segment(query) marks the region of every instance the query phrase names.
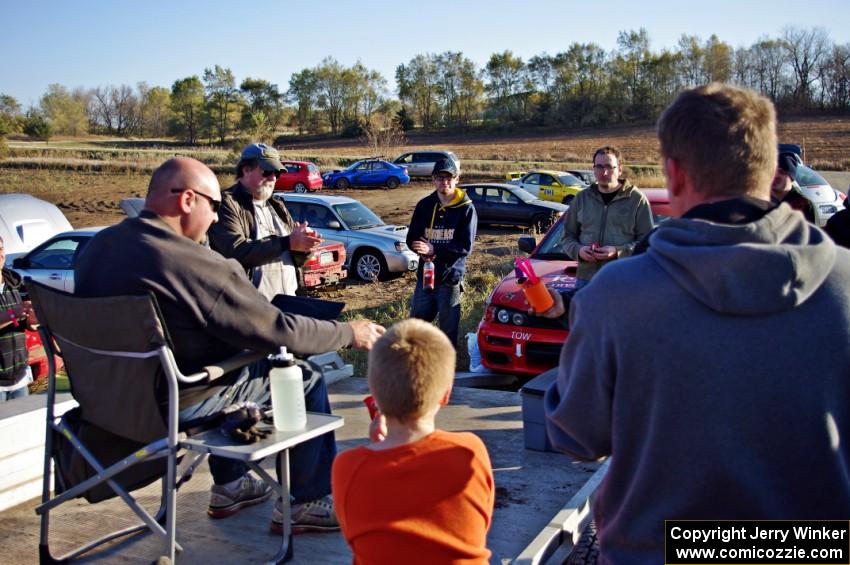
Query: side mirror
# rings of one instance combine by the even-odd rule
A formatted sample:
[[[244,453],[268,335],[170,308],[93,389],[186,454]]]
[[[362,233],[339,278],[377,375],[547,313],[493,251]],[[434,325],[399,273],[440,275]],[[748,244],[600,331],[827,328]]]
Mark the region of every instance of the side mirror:
[[[28,268],[28,262],[25,257],[18,257],[13,260],[12,264],[12,268],[19,268],[24,269]]]
[[[335,220],[332,220],[327,223],[327,228],[336,230],[340,230],[343,228],[342,227],[339,221]]]
[[[518,248],[522,251],[526,253],[531,253],[537,245],[536,237],[528,235],[518,237]]]

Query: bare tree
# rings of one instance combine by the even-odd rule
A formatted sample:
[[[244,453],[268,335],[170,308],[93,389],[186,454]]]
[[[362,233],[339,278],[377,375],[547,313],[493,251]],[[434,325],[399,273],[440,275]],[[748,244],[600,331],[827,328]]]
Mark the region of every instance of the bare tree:
[[[817,70],[821,60],[829,54],[830,42],[826,31],[822,28],[812,28],[807,30],[789,26],[783,29],[781,42],[794,73],[795,82],[793,91],[794,103],[799,108],[804,108],[810,106],[812,99],[812,87],[818,77]]]

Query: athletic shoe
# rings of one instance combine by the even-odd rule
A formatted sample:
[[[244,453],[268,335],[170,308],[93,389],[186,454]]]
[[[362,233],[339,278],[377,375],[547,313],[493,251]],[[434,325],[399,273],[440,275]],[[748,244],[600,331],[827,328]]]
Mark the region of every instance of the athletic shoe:
[[[333,500],[331,494],[324,497],[302,504],[293,504],[291,508],[292,522],[292,533],[297,534],[313,532],[337,532],[340,528],[335,512]],[[279,497],[275,503],[272,517],[271,532],[282,536],[283,530],[282,502]]]
[[[265,482],[246,473],[235,487],[228,488],[222,485],[212,485],[208,515],[212,518],[226,518],[236,513],[242,508],[261,503],[270,497],[273,491]]]

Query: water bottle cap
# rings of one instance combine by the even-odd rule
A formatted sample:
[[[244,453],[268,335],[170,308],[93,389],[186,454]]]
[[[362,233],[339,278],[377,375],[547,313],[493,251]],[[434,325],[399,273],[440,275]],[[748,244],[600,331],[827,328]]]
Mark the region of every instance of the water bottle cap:
[[[278,354],[271,357],[272,366],[277,367],[284,367],[291,366],[295,364],[294,357],[291,353],[288,353],[286,347],[282,346]]]

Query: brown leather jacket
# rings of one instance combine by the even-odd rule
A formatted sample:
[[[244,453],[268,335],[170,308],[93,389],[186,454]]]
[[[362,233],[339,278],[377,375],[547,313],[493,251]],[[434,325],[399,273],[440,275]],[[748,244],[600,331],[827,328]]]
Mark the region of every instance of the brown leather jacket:
[[[269,236],[257,240],[257,228],[252,196],[238,181],[235,185],[222,192],[222,205],[218,213],[219,220],[209,228],[210,247],[228,258],[236,259],[245,269],[250,279],[252,268],[278,260],[283,252],[290,249],[289,237]],[[294,226],[294,221],[282,201],[272,198],[267,202],[291,231]],[[301,267],[307,259],[307,253],[291,251],[295,265],[299,272],[299,286],[301,282]]]

